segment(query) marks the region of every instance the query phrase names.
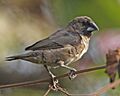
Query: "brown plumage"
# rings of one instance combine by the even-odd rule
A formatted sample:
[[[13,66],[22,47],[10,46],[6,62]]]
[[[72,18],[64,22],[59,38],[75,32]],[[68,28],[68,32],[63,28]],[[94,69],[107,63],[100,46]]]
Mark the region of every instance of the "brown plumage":
[[[74,71],[76,71],[75,69],[67,66],[67,65],[80,59],[87,50],[89,45],[89,41],[93,31],[99,30],[96,24],[92,21],[92,19],[86,16],[79,16],[81,17],[77,17],[70,22],[66,27],[62,29],[57,31],[53,34],[47,38],[39,41],[32,45],[26,48],[25,50],[30,50],[32,51],[24,54],[22,54],[20,55],[7,57],[7,61],[16,60],[16,59],[20,59],[32,62],[37,64],[41,64],[45,65],[45,66],[50,74],[51,74],[50,69],[49,71],[48,66],[52,67],[56,68],[55,67],[59,66],[64,67],[71,70],[70,74],[70,78],[71,78],[75,77],[73,75]],[[53,75],[52,77],[54,77]]]

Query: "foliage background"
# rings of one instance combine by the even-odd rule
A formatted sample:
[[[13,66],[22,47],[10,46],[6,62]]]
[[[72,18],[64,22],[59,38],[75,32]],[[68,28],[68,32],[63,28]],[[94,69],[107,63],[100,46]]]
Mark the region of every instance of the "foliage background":
[[[105,53],[110,49],[114,49],[120,46],[120,29],[119,31],[120,25],[120,0],[0,0],[0,57],[0,84],[5,84],[25,81],[32,80],[47,78],[48,75],[42,66],[29,63],[30,62],[19,61],[9,62],[5,62],[4,59],[7,56],[14,54],[18,54],[24,52],[24,48],[29,45],[35,42],[48,36],[54,32],[58,29],[65,26],[70,20],[77,16],[85,15],[89,16],[96,22],[100,29],[101,30],[92,37],[91,44],[88,53],[79,61],[75,64],[70,65],[77,68],[78,70],[92,66],[95,66],[105,64]],[[104,70],[99,71],[93,72],[85,74],[82,74],[78,77],[75,80],[71,81],[67,79],[60,80],[61,84],[72,93],[88,93],[93,92],[110,82],[107,76],[104,72]],[[47,89],[47,85],[41,85],[39,86],[35,86],[24,88],[19,88],[5,89],[1,90],[0,96],[37,96],[41,96]],[[120,87],[114,90],[111,90],[102,96],[120,96],[120,91],[119,93]],[[62,74],[68,70],[59,69],[61,70],[53,70],[57,75]],[[61,93],[52,92],[49,96],[54,96],[56,95],[63,96]]]

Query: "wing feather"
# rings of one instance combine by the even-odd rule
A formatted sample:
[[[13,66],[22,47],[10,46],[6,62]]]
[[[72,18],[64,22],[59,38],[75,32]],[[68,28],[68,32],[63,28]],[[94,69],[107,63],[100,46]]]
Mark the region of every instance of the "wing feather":
[[[59,31],[52,35],[48,38],[41,40],[32,45],[27,47],[27,48],[24,49],[27,50],[43,50],[52,49],[63,48],[64,46],[69,44],[72,45],[78,42],[79,40],[80,42],[80,38],[81,39],[77,33],[78,32],[69,32],[62,30],[60,31]]]

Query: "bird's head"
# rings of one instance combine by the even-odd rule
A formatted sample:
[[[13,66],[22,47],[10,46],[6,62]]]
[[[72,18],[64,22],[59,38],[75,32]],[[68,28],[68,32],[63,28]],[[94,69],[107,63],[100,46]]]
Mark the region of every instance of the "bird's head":
[[[72,20],[68,25],[67,27],[74,31],[74,32],[78,32],[79,33],[87,36],[90,37],[93,31],[98,31],[99,29],[97,25],[95,23],[90,17],[84,16],[79,16],[81,17],[77,17]]]

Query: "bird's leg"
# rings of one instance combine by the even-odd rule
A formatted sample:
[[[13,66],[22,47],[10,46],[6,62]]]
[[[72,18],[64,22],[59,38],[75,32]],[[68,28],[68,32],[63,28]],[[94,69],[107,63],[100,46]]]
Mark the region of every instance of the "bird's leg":
[[[44,66],[48,72],[50,76],[52,81],[50,86],[53,90],[57,90],[57,88],[58,80],[54,78],[57,77],[51,72],[49,67],[45,65]]]
[[[74,79],[77,75],[75,73],[77,70],[74,68],[70,67],[66,65],[64,65],[64,61],[60,61],[57,63],[59,63],[61,67],[65,68],[70,70],[69,77],[70,80]]]

